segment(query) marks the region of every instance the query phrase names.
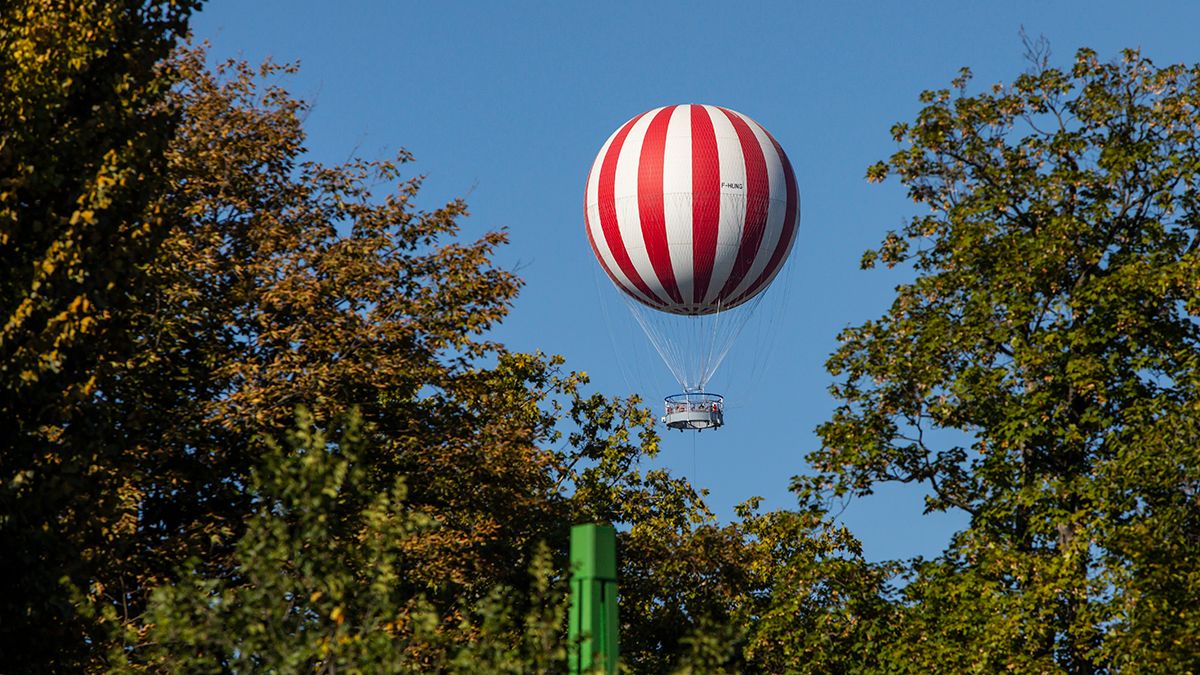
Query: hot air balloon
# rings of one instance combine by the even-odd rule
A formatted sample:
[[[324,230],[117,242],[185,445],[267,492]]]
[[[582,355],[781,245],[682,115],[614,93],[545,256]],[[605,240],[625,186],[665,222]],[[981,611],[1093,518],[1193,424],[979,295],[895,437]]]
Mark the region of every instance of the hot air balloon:
[[[703,430],[724,424],[724,398],[704,389],[792,249],[799,221],[799,191],[790,162],[779,143],[758,123],[739,112],[711,105],[672,105],[647,111],[622,124],[601,147],[588,176],[585,195],[585,222],[589,242],[595,257],[684,391],[666,398],[664,422],[671,428]]]

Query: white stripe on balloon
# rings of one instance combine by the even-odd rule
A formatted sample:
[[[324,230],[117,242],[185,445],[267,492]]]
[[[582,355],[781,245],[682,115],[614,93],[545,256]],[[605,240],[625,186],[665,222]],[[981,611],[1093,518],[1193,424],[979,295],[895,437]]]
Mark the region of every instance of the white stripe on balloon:
[[[672,302],[668,293],[662,288],[649,257],[642,230],[638,200],[638,178],[641,152],[647,130],[655,115],[662,108],[657,108],[646,113],[632,127],[620,151],[616,166],[614,200],[621,238],[634,269],[648,288],[664,303]]]
[[[626,293],[648,300],[624,273],[618,265],[603,231],[599,207],[599,187],[601,168],[611,146],[621,127],[619,127],[607,140],[597,156],[589,176],[586,195],[586,224],[589,229],[597,252],[613,277],[616,284]]]
[[[693,262],[692,203],[692,170],[691,105],[680,105],[674,109],[668,128],[664,156],[664,214],[669,255],[676,282],[684,304],[692,304],[694,280]]]

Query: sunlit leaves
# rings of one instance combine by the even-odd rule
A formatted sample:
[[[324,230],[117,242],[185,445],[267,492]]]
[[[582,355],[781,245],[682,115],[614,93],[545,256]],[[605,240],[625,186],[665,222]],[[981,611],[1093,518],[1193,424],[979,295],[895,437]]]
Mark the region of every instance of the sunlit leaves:
[[[828,365],[841,406],[820,431],[824,447],[810,457],[831,494],[867,494],[881,481],[925,483],[931,509],[962,509],[973,519],[940,559],[915,567],[904,615],[917,651],[897,650],[898,663],[924,657],[918,670],[1015,669],[1028,672],[1058,667],[1079,673],[1132,662],[1128,649],[1144,649],[1145,661],[1175,671],[1194,666],[1196,653],[1179,647],[1164,666],[1168,645],[1195,644],[1200,627],[1177,618],[1191,611],[1197,555],[1193,499],[1200,469],[1189,410],[1200,397],[1200,323],[1194,302],[1200,265],[1195,190],[1200,181],[1200,68],[1183,66],[1158,68],[1133,50],[1108,63],[1081,49],[1070,72],[1039,64],[1009,84],[971,95],[965,70],[950,89],[926,92],[916,121],[893,127],[900,150],[867,172],[872,182],[896,175],[925,211],[863,258],[864,268],[880,262],[911,267],[917,279],[898,288],[892,308],[882,318],[846,330]],[[1181,562],[1173,569],[1147,563],[1143,552],[1171,550]],[[1153,544],[1141,535],[1148,528],[1161,534]],[[1171,466],[1172,484],[1155,478]],[[1164,423],[1181,431],[1161,435]]]

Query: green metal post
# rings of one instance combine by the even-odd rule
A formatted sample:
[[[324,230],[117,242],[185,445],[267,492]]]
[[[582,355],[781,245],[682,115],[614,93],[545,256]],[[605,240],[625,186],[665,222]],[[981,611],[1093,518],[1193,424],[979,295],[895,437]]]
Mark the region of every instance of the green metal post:
[[[574,526],[571,531],[570,556],[572,570],[569,627],[569,673],[616,673],[619,653],[615,531],[611,525],[583,524]]]

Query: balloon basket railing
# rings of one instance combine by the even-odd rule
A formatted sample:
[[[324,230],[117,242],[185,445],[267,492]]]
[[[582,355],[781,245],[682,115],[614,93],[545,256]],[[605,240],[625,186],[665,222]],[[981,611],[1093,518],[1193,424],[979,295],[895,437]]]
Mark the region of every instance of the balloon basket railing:
[[[664,402],[665,413],[662,420],[670,429],[702,431],[706,429],[716,429],[723,425],[724,398],[720,395],[704,392],[688,392],[665,397]]]

